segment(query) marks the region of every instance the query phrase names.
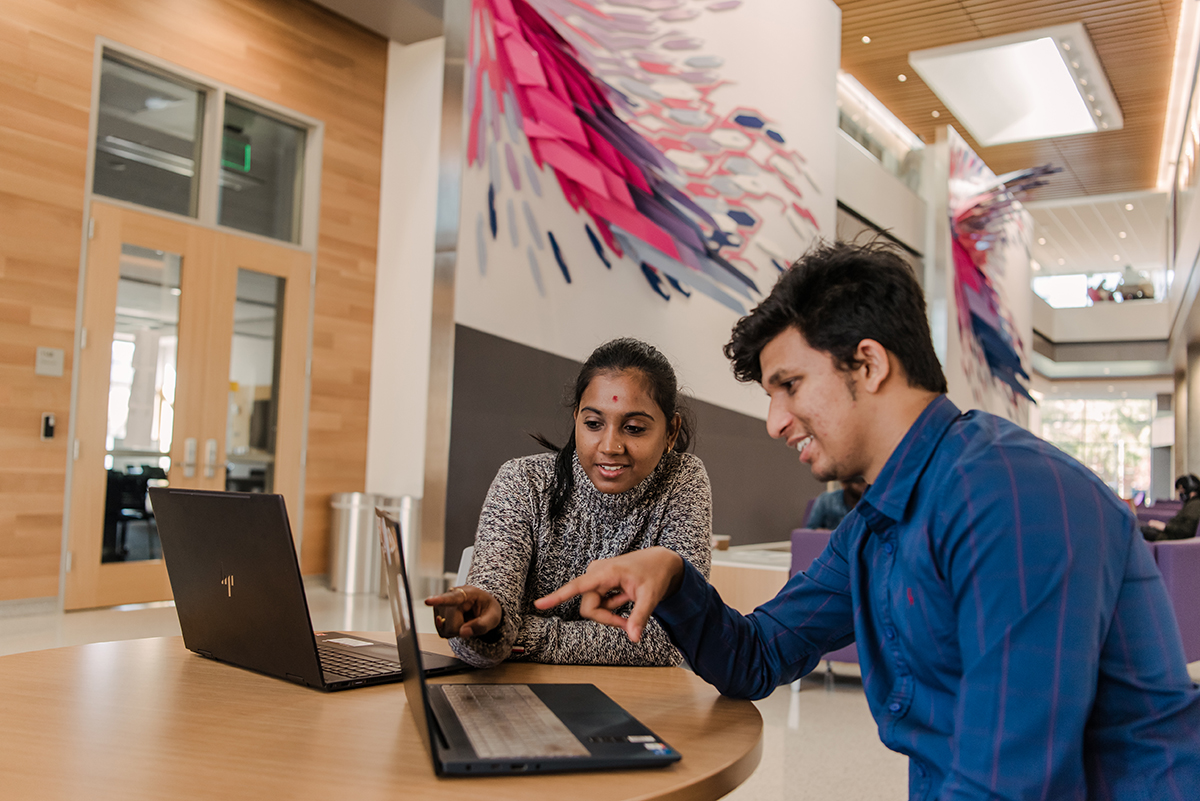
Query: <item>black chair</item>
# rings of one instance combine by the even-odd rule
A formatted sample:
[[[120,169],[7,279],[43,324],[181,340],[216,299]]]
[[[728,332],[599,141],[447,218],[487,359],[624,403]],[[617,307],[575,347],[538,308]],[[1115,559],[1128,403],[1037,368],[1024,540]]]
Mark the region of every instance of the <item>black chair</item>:
[[[159,467],[142,466],[130,468],[130,473],[108,470],[106,493],[105,522],[102,559],[106,562],[126,560],[129,556],[128,537],[128,524],[132,521],[146,521],[153,525],[153,515],[146,510],[148,483],[151,478],[165,478],[165,472]],[[149,546],[150,558],[156,558],[155,537],[151,536]]]

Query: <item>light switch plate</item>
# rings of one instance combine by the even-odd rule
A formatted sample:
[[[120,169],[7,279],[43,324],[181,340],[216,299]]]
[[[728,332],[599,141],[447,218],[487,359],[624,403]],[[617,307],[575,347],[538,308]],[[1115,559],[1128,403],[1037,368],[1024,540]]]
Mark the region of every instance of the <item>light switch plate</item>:
[[[35,374],[45,376],[62,377],[64,369],[64,350],[56,348],[38,347],[36,351]]]

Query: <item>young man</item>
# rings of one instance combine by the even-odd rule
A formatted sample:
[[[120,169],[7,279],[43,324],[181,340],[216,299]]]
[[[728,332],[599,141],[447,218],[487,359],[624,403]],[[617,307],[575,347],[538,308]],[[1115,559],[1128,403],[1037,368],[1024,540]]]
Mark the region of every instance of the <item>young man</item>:
[[[804,527],[814,529],[836,529],[849,510],[853,508],[866,490],[866,481],[859,476],[847,481],[842,481],[840,488],[823,493],[816,498]]]
[[[1200,789],[1200,693],[1187,674],[1180,637],[1161,578],[1126,506],[1086,468],[1018,426],[980,411],[961,413],[945,396],[946,384],[931,343],[922,292],[905,263],[885,247],[824,246],[800,259],[752,314],[739,321],[725,350],[740,380],[760,382],[770,397],[767,432],[795,447],[820,481],[864,476],[870,487],[808,571],[792,578],[777,597],[746,617],[725,606],[700,574],[666,549],[652,549],[592,563],[586,574],[536,603],[548,607],[580,594],[583,615],[624,630],[636,642],[652,610],[698,674],[732,697],[760,698],[816,667],[822,654],[856,641],[867,699],[885,745],[910,757],[910,799],[1188,799]],[[615,612],[632,601],[628,618]]]
[[[1176,515],[1167,521],[1152,519],[1145,525],[1140,527],[1145,539],[1150,541],[1184,539],[1195,537],[1200,524],[1200,478],[1192,474],[1187,474],[1177,478],[1174,485],[1179,499],[1184,505]]]

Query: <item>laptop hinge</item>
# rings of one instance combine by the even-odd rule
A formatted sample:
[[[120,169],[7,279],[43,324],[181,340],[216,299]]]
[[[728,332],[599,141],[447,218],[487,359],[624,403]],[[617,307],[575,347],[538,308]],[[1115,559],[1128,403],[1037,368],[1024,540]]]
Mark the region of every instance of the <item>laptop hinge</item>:
[[[212,659],[214,658],[211,652],[206,651],[201,649],[196,649],[196,653],[206,658]]]
[[[299,676],[289,673],[285,673],[285,676],[289,681],[306,686],[309,684],[303,677]]]

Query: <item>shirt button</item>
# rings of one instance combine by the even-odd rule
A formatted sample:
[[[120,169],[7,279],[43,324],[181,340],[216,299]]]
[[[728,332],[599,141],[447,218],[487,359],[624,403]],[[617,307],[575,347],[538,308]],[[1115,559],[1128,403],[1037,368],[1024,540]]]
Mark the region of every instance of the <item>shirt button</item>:
[[[888,707],[890,711],[894,712],[898,712],[903,706],[898,702],[892,702]]]
[[[885,636],[889,639],[895,639],[896,635],[896,632],[894,628],[889,626],[885,630]]]
[[[889,542],[884,544],[883,549],[888,554],[892,554],[895,547],[893,543]]]

